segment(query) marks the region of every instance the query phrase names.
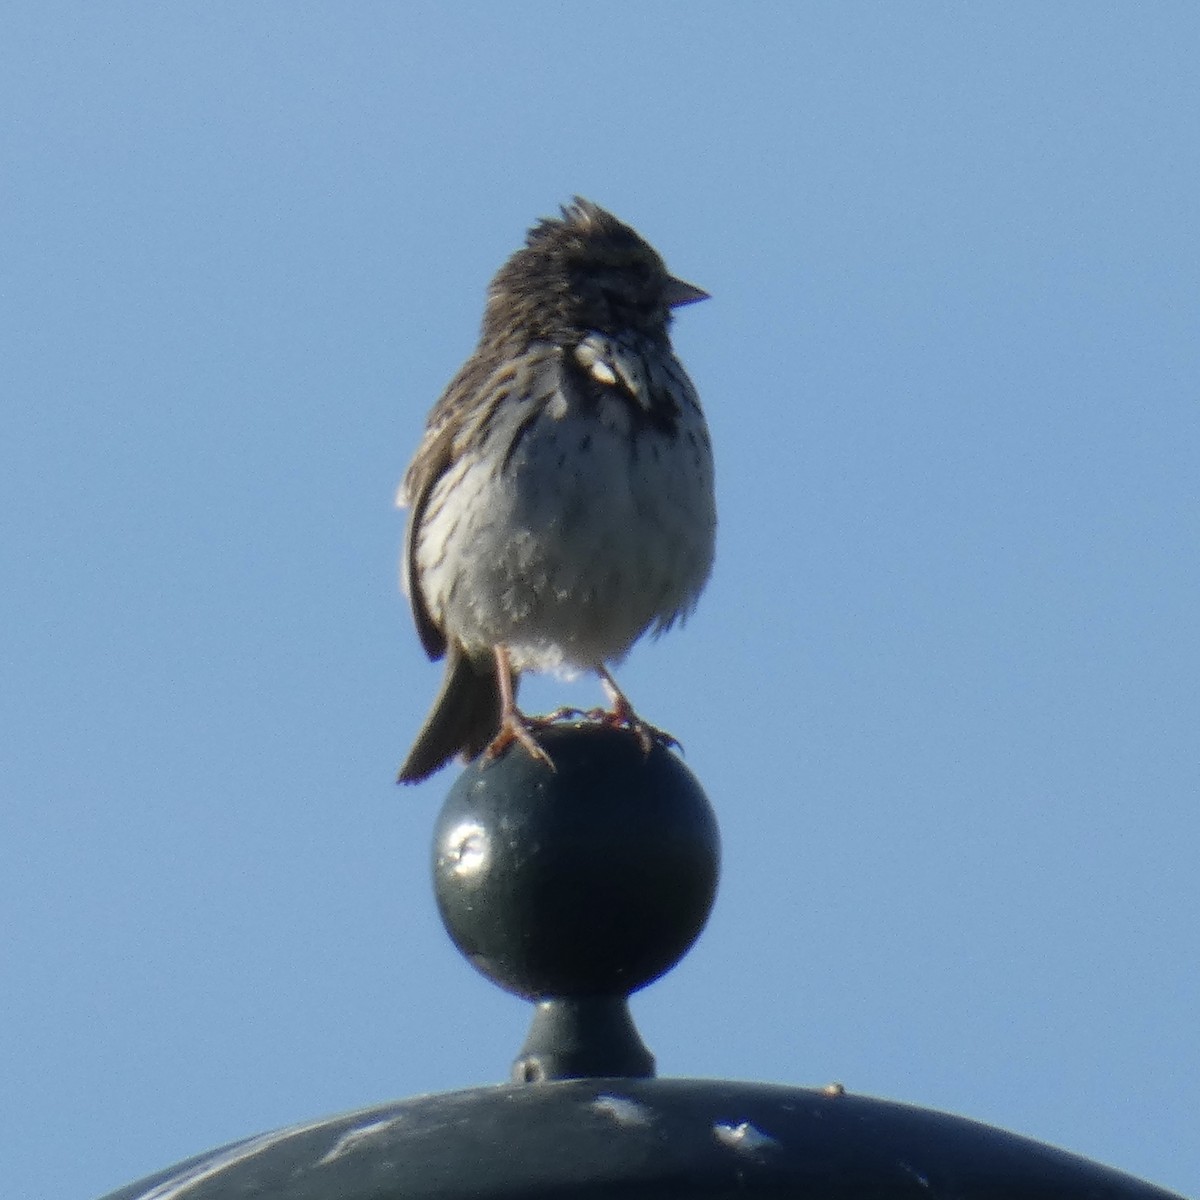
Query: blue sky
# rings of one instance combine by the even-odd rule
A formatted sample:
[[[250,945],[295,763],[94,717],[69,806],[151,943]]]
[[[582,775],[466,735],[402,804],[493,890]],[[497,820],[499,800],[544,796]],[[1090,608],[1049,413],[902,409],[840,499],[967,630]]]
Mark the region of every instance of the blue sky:
[[[1190,4],[397,4],[9,4],[0,49],[0,220],[7,234],[0,290],[0,531],[0,790],[0,1195],[45,1200],[95,1196],[209,1146],[292,1122],[384,1100],[503,1079],[525,1033],[527,1010],[473,974],[441,934],[427,876],[431,824],[453,772],[402,792],[390,780],[437,687],[394,581],[403,518],[390,505],[429,406],[473,344],[487,280],[533,220],[579,192],[631,222],[714,300],[679,314],[675,342],[704,399],[716,445],[721,526],[715,577],[688,627],[637,649],[618,677],[641,711],[679,736],[721,819],[723,887],[709,929],[684,965],[635,1000],[635,1015],[663,1073],[826,1084],[957,1112],[1062,1145],[1185,1193],[1200,1193],[1198,602],[1200,11]],[[583,682],[529,686],[532,707],[598,700]]]

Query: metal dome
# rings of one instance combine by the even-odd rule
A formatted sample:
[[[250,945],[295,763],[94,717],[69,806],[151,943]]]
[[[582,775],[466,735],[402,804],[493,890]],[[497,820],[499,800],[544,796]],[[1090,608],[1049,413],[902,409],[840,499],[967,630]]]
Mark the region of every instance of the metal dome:
[[[535,1002],[534,1022],[508,1084],[409,1099],[263,1134],[204,1154],[109,1195],[105,1200],[499,1200],[511,1197],[663,1198],[712,1197],[877,1200],[938,1197],[969,1200],[1167,1200],[1173,1194],[1079,1157],[960,1117],[850,1094],[839,1087],[808,1089],[743,1082],[654,1078],[654,1061],[632,1025],[626,997],[674,966],[700,934],[715,896],[720,855],[716,819],[696,779],[663,745],[645,755],[632,736],[587,723],[550,728],[543,737],[554,771],[518,752],[467,768],[450,791],[434,832],[433,874],[439,909],[451,938],[472,964],[500,986]]]

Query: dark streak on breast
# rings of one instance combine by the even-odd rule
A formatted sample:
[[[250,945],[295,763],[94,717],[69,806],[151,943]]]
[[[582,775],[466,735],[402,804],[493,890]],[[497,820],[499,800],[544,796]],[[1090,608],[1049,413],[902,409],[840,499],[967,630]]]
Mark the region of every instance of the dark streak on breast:
[[[524,437],[541,416],[543,410],[543,406],[535,406],[517,427],[509,445],[506,450],[501,466],[501,473],[507,472],[511,462]]]

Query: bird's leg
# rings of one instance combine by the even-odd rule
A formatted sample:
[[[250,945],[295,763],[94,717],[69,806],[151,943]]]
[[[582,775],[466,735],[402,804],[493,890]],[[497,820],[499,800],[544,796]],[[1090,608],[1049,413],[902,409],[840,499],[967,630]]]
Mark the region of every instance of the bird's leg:
[[[531,730],[537,724],[528,719],[516,706],[511,663],[505,646],[497,645],[494,651],[501,702],[500,725],[497,733],[485,750],[485,757],[492,759],[499,757],[516,741],[536,760],[541,761],[554,771],[554,765],[549,755],[537,742]]]
[[[618,686],[607,668],[602,665],[596,670],[610,702],[610,709],[599,713],[598,720],[615,728],[627,728],[637,739],[644,753],[648,755],[656,742],[675,748],[680,744],[672,735],[646,722],[638,716],[627,698]]]

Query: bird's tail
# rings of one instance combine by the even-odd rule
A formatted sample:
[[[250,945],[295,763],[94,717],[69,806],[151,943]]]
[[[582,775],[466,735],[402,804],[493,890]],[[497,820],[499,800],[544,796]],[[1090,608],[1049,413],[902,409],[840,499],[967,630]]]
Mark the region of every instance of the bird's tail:
[[[441,688],[409,754],[399,771],[398,782],[416,783],[434,773],[460,751],[466,761],[476,757],[500,730],[501,700],[496,661],[490,656],[482,662],[473,661],[452,641],[447,650],[446,666]]]

